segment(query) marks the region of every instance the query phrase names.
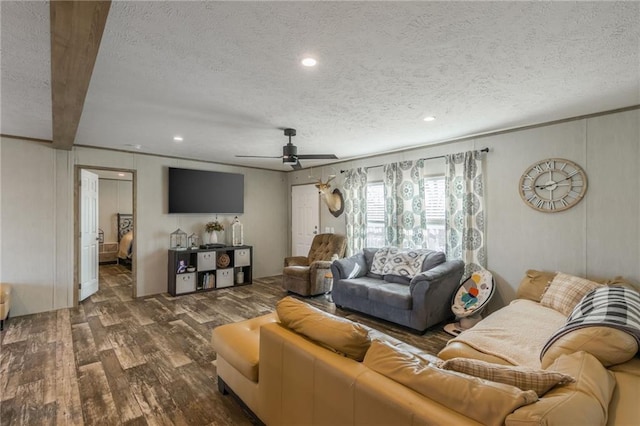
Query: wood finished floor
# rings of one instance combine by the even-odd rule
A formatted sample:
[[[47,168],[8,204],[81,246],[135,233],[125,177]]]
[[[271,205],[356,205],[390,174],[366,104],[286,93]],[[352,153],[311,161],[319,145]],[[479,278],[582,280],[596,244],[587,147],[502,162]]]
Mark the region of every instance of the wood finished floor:
[[[258,316],[273,311],[277,301],[287,294],[280,288],[281,276],[258,279],[251,285],[173,298],[167,294],[135,299],[131,298],[131,280],[129,271],[119,265],[105,265],[100,268],[100,290],[76,308],[10,318],[0,336],[0,425],[167,425],[251,425],[251,420],[232,397],[222,395],[217,391],[215,354],[210,345],[210,333],[215,326]],[[322,309],[367,325],[435,354],[446,344],[449,336],[437,327],[423,335],[416,335],[391,324],[336,308],[327,295],[304,299]]]

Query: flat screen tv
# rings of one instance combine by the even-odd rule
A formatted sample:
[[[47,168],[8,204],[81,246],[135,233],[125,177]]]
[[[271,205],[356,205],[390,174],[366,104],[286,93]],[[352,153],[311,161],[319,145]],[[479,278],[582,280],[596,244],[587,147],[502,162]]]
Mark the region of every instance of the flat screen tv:
[[[244,175],[240,174],[177,168],[169,167],[169,188],[168,192],[169,204],[168,213],[244,213]]]

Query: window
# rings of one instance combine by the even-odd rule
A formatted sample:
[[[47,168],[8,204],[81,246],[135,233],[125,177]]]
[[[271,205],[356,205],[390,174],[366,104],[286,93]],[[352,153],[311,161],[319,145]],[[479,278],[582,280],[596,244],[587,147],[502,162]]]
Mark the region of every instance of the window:
[[[424,178],[425,194],[426,222],[425,238],[426,242],[426,247],[430,249],[444,252],[446,247],[445,214],[445,180],[444,176],[434,176]]]
[[[367,210],[366,215],[367,225],[365,243],[365,247],[382,247],[385,245],[384,224],[384,186],[382,182],[372,182],[367,184]]]
[[[444,252],[446,247],[445,214],[445,179],[443,175],[424,177],[425,194],[426,226],[424,233],[425,248]],[[367,187],[367,206],[366,219],[367,223],[365,243],[365,247],[383,247],[385,243],[385,224],[384,220],[385,208],[384,183],[380,182],[368,182]]]

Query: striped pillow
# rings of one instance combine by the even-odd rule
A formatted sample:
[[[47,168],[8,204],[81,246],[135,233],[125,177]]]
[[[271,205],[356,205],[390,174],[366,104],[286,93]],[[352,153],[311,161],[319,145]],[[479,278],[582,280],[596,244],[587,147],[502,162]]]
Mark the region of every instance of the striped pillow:
[[[566,316],[570,315],[575,307],[585,295],[596,288],[601,287],[602,285],[586,279],[558,272],[545,291],[540,301],[541,305],[551,308],[561,313]]]
[[[438,367],[447,370],[451,370],[466,374],[487,380],[514,386],[522,390],[533,390],[540,397],[555,386],[559,384],[575,383],[574,377],[555,371],[541,370],[534,370],[526,367],[510,366],[495,364],[473,359],[461,358],[454,358],[443,362]]]

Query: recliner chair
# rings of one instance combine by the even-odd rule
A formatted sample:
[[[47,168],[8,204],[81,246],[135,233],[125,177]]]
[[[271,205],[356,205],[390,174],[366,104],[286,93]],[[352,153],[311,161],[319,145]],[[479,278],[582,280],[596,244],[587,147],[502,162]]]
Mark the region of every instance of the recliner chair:
[[[4,283],[0,283],[0,331],[2,331],[4,327],[4,323],[8,320],[11,306],[11,295],[12,285]]]
[[[338,234],[319,234],[314,237],[307,257],[301,256],[286,257],[284,260],[283,279],[283,288],[288,291],[304,296],[312,296],[327,293],[331,291],[332,279],[325,279],[325,275],[332,273],[330,269],[333,259],[344,257],[346,246],[346,240],[345,236]]]

